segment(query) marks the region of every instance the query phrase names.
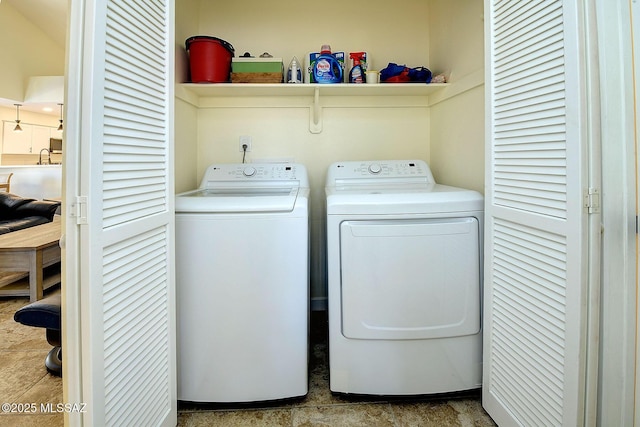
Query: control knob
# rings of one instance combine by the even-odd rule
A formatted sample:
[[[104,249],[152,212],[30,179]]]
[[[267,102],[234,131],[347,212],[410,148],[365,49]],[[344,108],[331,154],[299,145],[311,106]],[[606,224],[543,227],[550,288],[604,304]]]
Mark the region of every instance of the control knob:
[[[244,176],[249,177],[250,177],[256,174],[256,170],[254,167],[250,166],[248,167],[246,167],[243,171]]]
[[[370,173],[375,174],[376,174],[380,173],[382,169],[380,165],[378,164],[371,164],[368,169]]]

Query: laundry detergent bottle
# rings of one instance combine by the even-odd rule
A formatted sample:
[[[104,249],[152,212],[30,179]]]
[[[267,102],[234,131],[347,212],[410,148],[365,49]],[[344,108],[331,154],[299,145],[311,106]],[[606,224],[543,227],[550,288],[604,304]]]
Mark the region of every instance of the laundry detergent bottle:
[[[317,58],[313,66],[313,74],[315,82],[323,84],[324,83],[341,83],[343,79],[342,67],[339,61],[331,53],[331,49],[329,45],[323,45],[320,54]]]

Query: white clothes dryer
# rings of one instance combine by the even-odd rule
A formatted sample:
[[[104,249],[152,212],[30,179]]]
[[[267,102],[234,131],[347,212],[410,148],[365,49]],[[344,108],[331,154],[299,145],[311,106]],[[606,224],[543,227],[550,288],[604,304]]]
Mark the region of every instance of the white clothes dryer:
[[[308,390],[309,278],[308,178],[304,166],[297,164],[215,164],[208,167],[199,189],[176,195],[176,260],[178,400],[198,402],[248,402],[273,400],[304,396]]]
[[[444,393],[481,388],[482,363],[481,318],[483,214],[483,197],[479,192],[436,184],[427,163],[419,160],[408,161],[350,162],[333,163],[328,170],[326,189],[330,386],[332,392],[377,395],[412,395]]]

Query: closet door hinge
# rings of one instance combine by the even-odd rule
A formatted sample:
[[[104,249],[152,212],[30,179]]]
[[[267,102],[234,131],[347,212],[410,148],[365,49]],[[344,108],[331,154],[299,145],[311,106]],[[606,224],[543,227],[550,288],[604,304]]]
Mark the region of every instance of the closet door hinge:
[[[76,218],[76,222],[78,225],[87,224],[87,196],[76,196],[75,200],[72,205],[70,211],[70,215]]]
[[[583,201],[583,207],[587,209],[588,213],[600,213],[600,196],[599,189],[591,187],[584,190]]]

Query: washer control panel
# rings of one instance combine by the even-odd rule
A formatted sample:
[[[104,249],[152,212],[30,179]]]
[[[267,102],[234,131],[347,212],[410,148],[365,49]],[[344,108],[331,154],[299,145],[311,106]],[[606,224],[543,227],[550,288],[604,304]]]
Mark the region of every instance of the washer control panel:
[[[308,181],[306,171],[303,165],[291,163],[275,163],[271,164],[259,163],[235,163],[233,164],[213,164],[208,167],[204,175],[202,182],[201,187],[208,187],[210,183],[217,183],[250,182],[254,181],[266,184],[270,182],[300,181],[300,186],[308,186]]]
[[[219,165],[210,165],[205,174],[208,181],[215,180],[240,180],[247,179],[278,180],[291,180],[296,179],[298,166],[294,164],[223,164]]]
[[[376,180],[394,178],[423,178],[428,182],[434,182],[432,174],[426,162],[419,160],[390,160],[388,161],[355,161],[334,163],[330,166],[327,179],[327,186],[332,182],[336,182],[346,180]]]

